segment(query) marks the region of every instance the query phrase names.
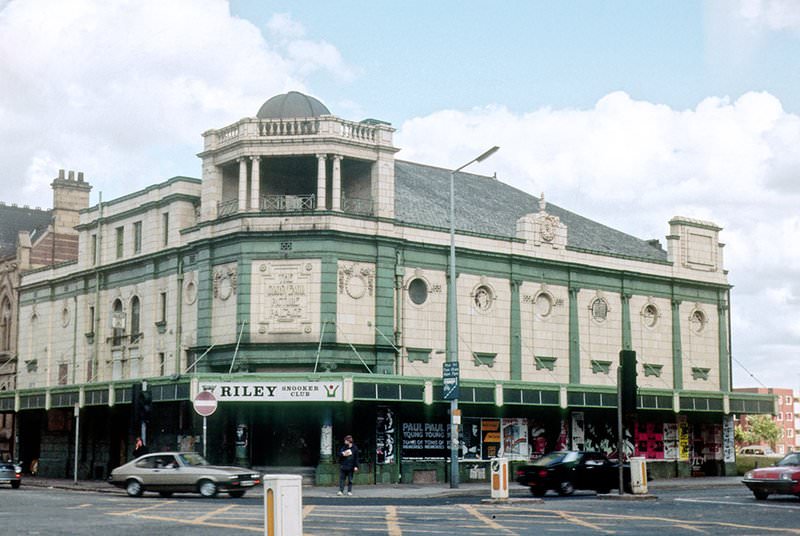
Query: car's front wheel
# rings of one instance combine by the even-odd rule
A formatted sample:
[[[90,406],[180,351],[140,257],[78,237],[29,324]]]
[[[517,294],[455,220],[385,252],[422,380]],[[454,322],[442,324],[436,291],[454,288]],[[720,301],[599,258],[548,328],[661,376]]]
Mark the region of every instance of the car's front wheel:
[[[574,486],[571,481],[565,480],[560,483],[558,487],[558,494],[562,496],[568,496],[573,494],[575,490]]]
[[[767,499],[769,495],[767,492],[761,491],[753,491],[753,493],[755,497],[755,499],[760,500],[765,500]]]
[[[246,491],[242,490],[235,490],[233,491],[229,491],[228,493],[230,497],[235,498],[240,498],[244,496]]]
[[[143,493],[143,488],[140,482],[134,479],[131,479],[126,482],[126,492],[129,496],[134,497],[140,497]]]
[[[21,482],[19,481],[12,481],[11,483],[11,487],[14,489],[19,489],[21,485]]]
[[[202,480],[198,486],[198,490],[201,496],[207,498],[211,498],[216,496],[218,492],[218,488],[216,484],[209,480]]]

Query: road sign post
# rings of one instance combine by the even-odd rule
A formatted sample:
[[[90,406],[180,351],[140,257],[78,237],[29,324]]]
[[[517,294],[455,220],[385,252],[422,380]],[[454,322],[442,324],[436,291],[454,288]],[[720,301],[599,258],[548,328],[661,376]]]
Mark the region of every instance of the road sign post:
[[[443,400],[455,400],[459,398],[459,366],[458,362],[445,362],[443,365]]]
[[[203,417],[203,456],[207,457],[207,417],[211,416],[216,410],[218,406],[218,402],[212,391],[201,391],[194,397],[193,406],[196,412]]]

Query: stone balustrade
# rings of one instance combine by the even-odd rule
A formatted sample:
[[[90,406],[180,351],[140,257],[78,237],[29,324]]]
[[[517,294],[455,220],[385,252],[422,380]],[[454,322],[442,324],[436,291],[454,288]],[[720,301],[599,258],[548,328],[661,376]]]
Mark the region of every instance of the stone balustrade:
[[[237,141],[248,140],[323,136],[328,137],[333,137],[373,144],[391,145],[391,127],[386,125],[347,121],[331,116],[324,116],[319,118],[299,119],[276,119],[270,120],[247,118],[220,129],[208,131],[206,135],[206,149],[210,149],[223,146]]]

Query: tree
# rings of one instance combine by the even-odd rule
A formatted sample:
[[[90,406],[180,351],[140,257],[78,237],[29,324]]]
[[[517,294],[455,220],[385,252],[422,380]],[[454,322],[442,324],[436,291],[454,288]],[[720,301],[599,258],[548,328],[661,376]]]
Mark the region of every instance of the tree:
[[[782,432],[775,421],[768,415],[756,415],[747,417],[747,425],[745,428],[737,426],[734,432],[736,441],[742,444],[754,444],[767,443],[770,447],[774,449],[778,440],[782,437]]]

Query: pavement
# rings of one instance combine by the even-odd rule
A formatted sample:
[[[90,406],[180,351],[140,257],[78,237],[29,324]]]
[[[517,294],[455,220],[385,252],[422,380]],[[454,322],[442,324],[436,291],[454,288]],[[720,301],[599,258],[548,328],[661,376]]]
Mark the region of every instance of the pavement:
[[[460,497],[491,497],[489,483],[461,483],[458,488],[450,488],[449,484],[412,484],[366,485],[353,486],[353,495],[362,498],[387,499],[414,499]],[[23,477],[22,487],[35,487],[90,492],[107,493],[124,495],[125,491],[104,481],[63,479],[27,475]],[[688,489],[704,487],[711,488],[730,486],[741,486],[742,476],[729,477],[698,477],[655,480],[648,482],[648,492],[655,495],[660,490]],[[337,487],[303,486],[303,496],[309,498],[325,498],[336,497]],[[510,498],[530,497],[529,489],[513,482],[509,486]],[[247,492],[251,496],[263,496],[263,487],[259,486]]]

